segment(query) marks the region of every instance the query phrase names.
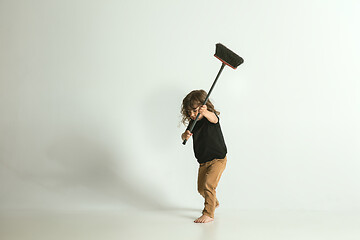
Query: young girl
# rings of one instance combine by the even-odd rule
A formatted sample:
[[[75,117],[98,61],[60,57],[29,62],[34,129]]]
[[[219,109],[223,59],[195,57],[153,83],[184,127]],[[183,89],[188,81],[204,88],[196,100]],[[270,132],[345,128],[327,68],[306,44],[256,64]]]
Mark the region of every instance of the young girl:
[[[206,223],[214,220],[214,210],[220,205],[216,197],[216,188],[220,179],[221,175],[225,168],[227,160],[226,158],[227,150],[219,122],[218,111],[215,110],[213,104],[208,100],[206,105],[202,105],[207,95],[207,93],[203,90],[194,90],[187,95],[183,100],[181,109],[182,117],[182,122],[185,124],[189,123],[189,127],[195,119],[198,113],[201,113],[191,134],[187,127],[187,129],[181,136],[182,140],[189,139],[192,135],[193,139],[193,147],[195,156],[199,164],[200,164],[198,174],[198,192],[205,198],[204,208],[201,216],[194,221],[197,223]]]

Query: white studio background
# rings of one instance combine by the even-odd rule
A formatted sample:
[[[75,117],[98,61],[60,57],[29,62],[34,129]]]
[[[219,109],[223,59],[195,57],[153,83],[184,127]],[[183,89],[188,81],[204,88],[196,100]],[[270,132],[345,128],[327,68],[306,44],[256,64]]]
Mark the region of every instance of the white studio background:
[[[222,63],[213,56],[216,43],[220,42],[244,58],[245,62],[237,69],[225,68],[210,98],[220,112],[222,128],[228,147],[228,164],[218,188],[219,198],[224,208],[266,209],[359,210],[360,206],[360,127],[359,71],[360,44],[360,2],[355,0],[307,0],[303,1],[261,0],[188,1],[158,0],[151,1],[19,0],[0,0],[0,209],[40,209],[119,208],[128,207],[157,209],[171,206],[201,208],[202,200],[196,191],[197,164],[192,152],[192,140],[184,147],[179,136],[186,128],[180,124],[180,105],[184,96],[193,89],[209,89]]]

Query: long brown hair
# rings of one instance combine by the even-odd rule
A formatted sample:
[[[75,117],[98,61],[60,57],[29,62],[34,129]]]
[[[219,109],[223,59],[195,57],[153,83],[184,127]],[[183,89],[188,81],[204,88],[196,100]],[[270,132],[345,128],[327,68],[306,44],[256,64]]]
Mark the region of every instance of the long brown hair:
[[[205,100],[207,95],[206,91],[202,90],[193,90],[184,98],[182,103],[181,110],[182,118],[181,122],[185,125],[191,121],[190,114],[189,115],[190,110],[194,109],[202,104]],[[218,115],[221,113],[214,109],[214,106],[209,99],[206,104],[207,108],[208,111],[216,113]]]

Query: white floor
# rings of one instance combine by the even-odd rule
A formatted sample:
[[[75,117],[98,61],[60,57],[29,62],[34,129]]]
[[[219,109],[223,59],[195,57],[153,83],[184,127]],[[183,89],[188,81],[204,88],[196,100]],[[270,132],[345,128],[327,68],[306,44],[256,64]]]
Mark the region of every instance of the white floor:
[[[76,240],[113,240],[129,240],[133,239],[156,240],[168,239],[173,240],[179,239],[184,240],[202,239],[213,240],[220,239],[229,240],[234,239],[238,240],[242,239],[247,240],[257,239],[268,240],[301,240],[323,240],[360,240],[360,214],[350,213],[321,212],[309,211],[247,211],[218,209],[214,223],[196,224],[192,221],[201,214],[199,209],[169,209],[156,211],[121,210],[113,211],[0,211],[0,240],[7,240]]]

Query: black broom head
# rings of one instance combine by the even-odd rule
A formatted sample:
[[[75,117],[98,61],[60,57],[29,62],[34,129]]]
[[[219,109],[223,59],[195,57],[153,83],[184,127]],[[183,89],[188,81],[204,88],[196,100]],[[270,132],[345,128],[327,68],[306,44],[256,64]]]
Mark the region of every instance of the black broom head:
[[[244,62],[243,58],[242,58],[230,50],[220,43],[219,43],[217,44],[216,45],[216,50],[214,56],[224,63],[225,64],[235,69],[241,64]]]

